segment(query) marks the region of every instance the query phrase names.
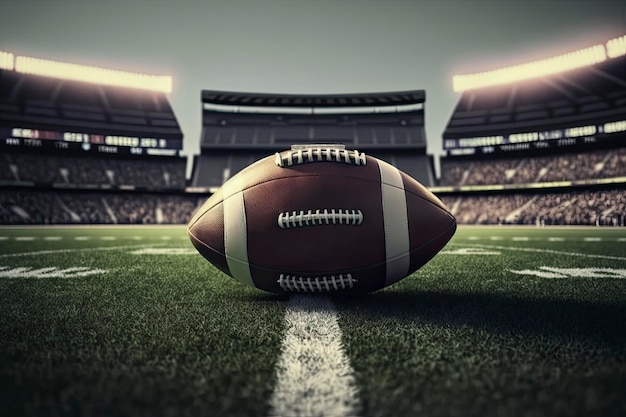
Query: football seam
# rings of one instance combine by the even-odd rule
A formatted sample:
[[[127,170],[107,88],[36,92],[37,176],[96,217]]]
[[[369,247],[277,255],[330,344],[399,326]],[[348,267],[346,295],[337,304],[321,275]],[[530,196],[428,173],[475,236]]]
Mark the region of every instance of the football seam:
[[[311,177],[324,178],[351,179],[355,179],[373,183],[384,184],[397,189],[402,190],[406,193],[410,194],[436,207],[452,216],[452,214],[447,210],[418,194],[416,194],[405,188],[398,187],[388,183],[370,179],[366,179],[362,177],[348,176],[325,175],[315,174],[310,175],[296,175],[270,179],[253,184],[234,193],[228,196],[223,196],[222,200],[218,201],[215,205],[209,207],[197,217],[194,223],[188,225],[188,228],[193,227],[206,213],[220,204],[226,199],[231,197],[239,192],[243,192],[257,186],[275,181],[278,181],[286,179]]]
[[[438,234],[418,247],[395,257],[389,260],[392,260],[400,258],[418,251],[443,235],[451,229],[451,228],[456,226],[456,222],[454,217],[450,215],[452,221],[447,227]],[[340,272],[334,271],[284,271],[281,273],[288,273],[292,276],[297,274],[302,275],[338,274]],[[353,273],[357,271],[378,267],[386,264],[387,260],[377,263],[353,268],[349,271],[344,271],[340,273]],[[189,235],[195,239],[199,243],[208,249],[222,256],[226,256],[225,254],[208,245],[199,239],[190,231]],[[278,271],[278,269],[268,267],[252,263],[248,263],[250,267],[254,267],[260,269],[268,271]],[[244,261],[234,258],[242,263]],[[438,249],[441,250],[445,245]],[[439,252],[437,251],[435,255]]]

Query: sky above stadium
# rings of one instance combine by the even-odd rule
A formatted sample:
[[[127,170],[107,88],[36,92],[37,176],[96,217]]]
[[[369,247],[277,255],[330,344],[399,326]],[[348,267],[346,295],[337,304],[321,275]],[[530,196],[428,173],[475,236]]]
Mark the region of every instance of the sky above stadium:
[[[204,89],[248,92],[333,94],[395,91],[426,89],[425,122],[429,154],[441,151],[441,135],[461,94],[452,91],[452,75],[489,70],[551,56],[597,44],[626,33],[626,0],[320,0],[108,0],[0,0],[0,49],[16,54],[153,74],[164,74],[173,76],[173,90],[169,97],[184,134],[184,154],[198,153],[201,128],[200,91]]]

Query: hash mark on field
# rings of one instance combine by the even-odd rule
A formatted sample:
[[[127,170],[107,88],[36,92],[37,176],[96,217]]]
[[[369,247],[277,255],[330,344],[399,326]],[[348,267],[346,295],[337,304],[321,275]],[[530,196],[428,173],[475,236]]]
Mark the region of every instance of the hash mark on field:
[[[171,238],[171,236],[162,236],[161,239],[164,240],[170,240]]]
[[[598,237],[585,237],[583,240],[587,242],[593,242],[602,241],[602,238]]]
[[[626,238],[618,238],[617,241],[622,242],[626,242]]]
[[[522,237],[512,237],[512,240],[515,241],[529,241],[529,238],[524,236],[520,236]]]
[[[277,364],[277,381],[271,401],[271,415],[282,416],[348,416],[359,415],[360,405],[352,368],[343,348],[341,340],[341,331],[338,324],[336,311],[330,299],[301,295],[291,297],[286,313],[287,330],[282,346],[282,352]]]
[[[144,238],[141,236],[133,236],[132,239],[137,240],[141,240]]]
[[[194,255],[199,252],[192,248],[143,248],[145,249],[140,249],[130,252],[131,254],[138,255]]]
[[[487,251],[483,249],[479,248],[460,248],[453,250],[445,250],[440,252],[439,254],[456,255],[501,255],[501,252],[495,251]]]
[[[62,239],[62,237],[60,236],[48,236],[44,237],[44,240],[51,241],[58,241]]]
[[[548,241],[555,242],[561,242],[565,241],[565,239],[561,237],[550,237],[549,236]]]
[[[32,241],[36,238],[35,237],[29,236],[19,236],[14,238],[16,239],[14,240],[19,241]]]
[[[102,235],[101,240],[110,241],[118,239],[114,236],[103,236]]]
[[[491,240],[497,241],[502,240],[503,240],[503,237],[499,236],[491,236],[490,239]]]
[[[8,236],[0,236],[0,241],[8,240]]]
[[[75,240],[80,241],[85,241],[91,239],[89,236],[77,236],[76,235]]]
[[[471,240],[480,240],[480,237],[476,236],[470,236],[466,239]]]

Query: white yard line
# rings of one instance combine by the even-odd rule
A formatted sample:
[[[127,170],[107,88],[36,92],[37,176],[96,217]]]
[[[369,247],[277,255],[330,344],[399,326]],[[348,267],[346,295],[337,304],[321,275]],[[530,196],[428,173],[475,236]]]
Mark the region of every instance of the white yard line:
[[[0,254],[0,258],[16,257],[25,256],[34,256],[51,254],[64,253],[71,253],[87,251],[115,250],[135,249],[154,246],[163,245],[161,242],[157,244],[127,245],[123,246],[102,247],[82,248],[67,249],[47,250],[29,252],[25,252],[4,254]]]
[[[68,278],[83,277],[87,276],[107,273],[109,271],[103,269],[84,267],[74,267],[62,269],[55,267],[48,267],[36,269],[29,267],[18,267],[14,268],[4,267],[0,267],[0,278]]]
[[[506,250],[525,252],[543,253],[547,253],[559,255],[574,256],[579,257],[594,258],[614,260],[626,261],[626,257],[583,253],[574,252],[570,252],[560,251],[548,249],[528,248],[518,247],[512,247],[495,245],[473,244],[472,243],[472,247],[491,249]],[[448,244],[448,246],[456,246],[467,247],[467,245],[459,244]]]
[[[342,346],[340,330],[335,309],[329,298],[301,295],[291,297],[285,317],[287,327],[281,354],[277,366],[277,382],[270,402],[272,416],[352,416],[359,415],[360,405],[352,368]]]

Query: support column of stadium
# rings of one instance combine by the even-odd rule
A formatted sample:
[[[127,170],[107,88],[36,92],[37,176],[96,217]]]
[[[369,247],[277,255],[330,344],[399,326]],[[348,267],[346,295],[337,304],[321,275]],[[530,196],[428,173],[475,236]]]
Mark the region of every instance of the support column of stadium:
[[[341,331],[338,324],[336,310],[328,297],[297,295],[291,297],[285,316],[286,326],[286,334],[283,340],[281,355],[277,364],[277,379],[273,395],[270,401],[271,410],[270,415],[277,416],[350,416],[359,415],[360,403],[352,369],[341,342]]]

